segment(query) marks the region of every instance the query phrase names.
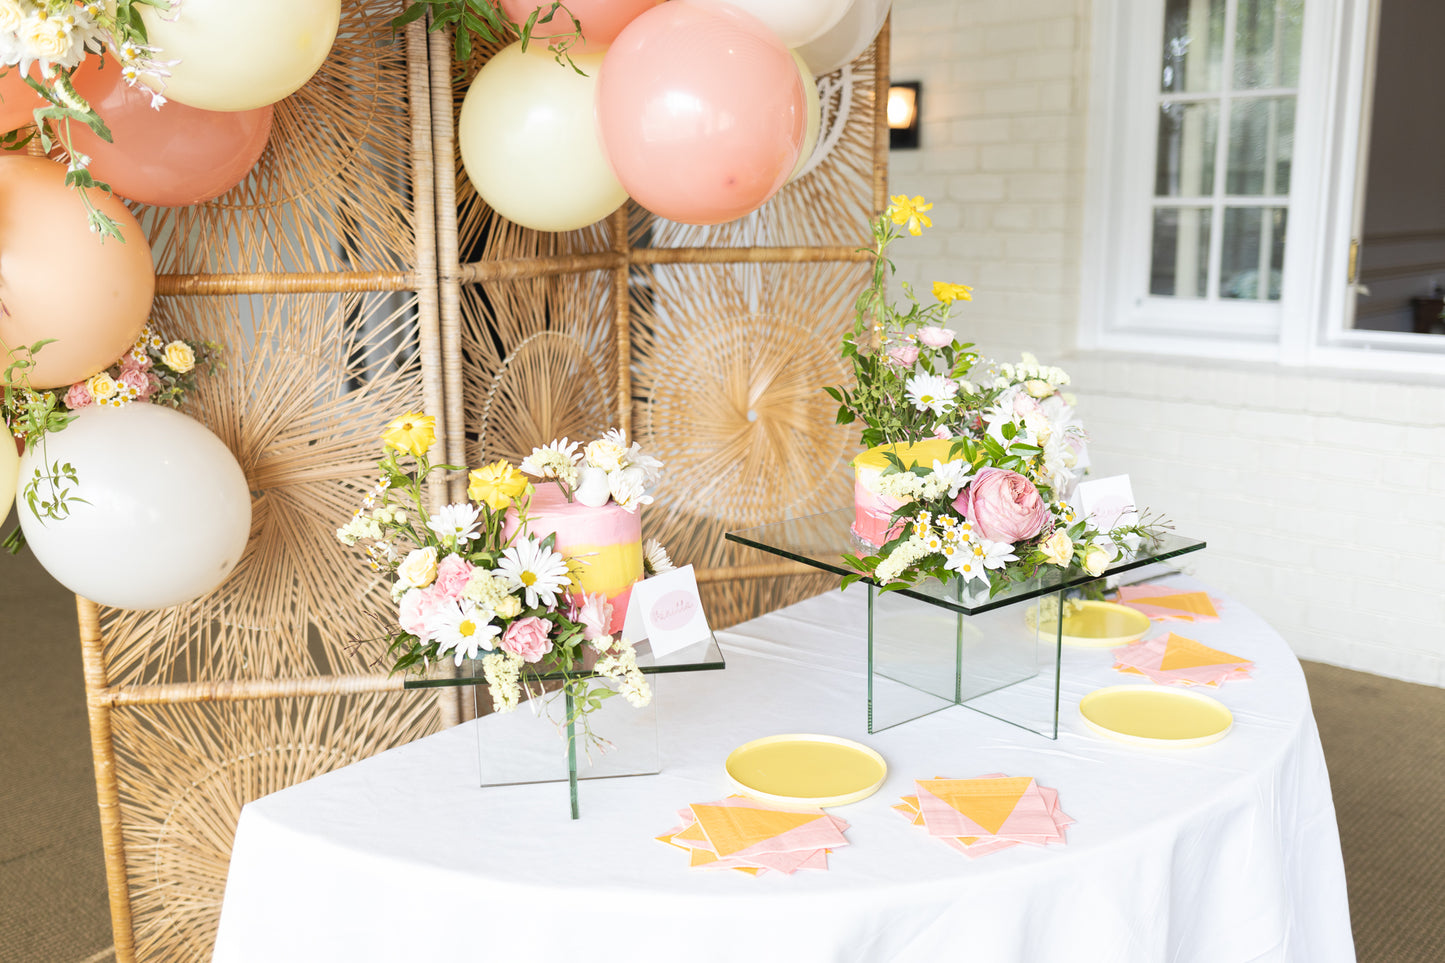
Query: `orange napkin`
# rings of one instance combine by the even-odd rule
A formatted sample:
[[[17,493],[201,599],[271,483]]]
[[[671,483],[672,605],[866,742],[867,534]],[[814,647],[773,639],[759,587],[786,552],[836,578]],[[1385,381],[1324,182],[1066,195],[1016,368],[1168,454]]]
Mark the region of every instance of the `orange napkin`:
[[[736,869],[754,876],[768,869],[789,874],[799,869],[827,869],[826,854],[835,848],[849,844],[842,832],[849,826],[846,821],[817,809],[793,809],[771,806],[738,794],[715,802],[693,804],[677,813],[682,821],[677,828],[655,839],[690,851],[690,865],[696,867]]]
[[[1075,821],[1059,809],[1057,791],[1040,785],[1030,777],[1010,777],[997,773],[965,780],[940,779],[915,781],[917,795],[904,797],[893,808],[946,844],[973,858],[1021,843],[1039,846],[1065,842],[1064,828]]]
[[[1140,611],[1152,619],[1163,621],[1215,622],[1220,619],[1213,601],[1205,592],[1179,592],[1164,585],[1142,584],[1141,585],[1121,586],[1118,590],[1118,601]]]
[[[1239,656],[1208,647],[1195,640],[1179,636],[1171,632],[1164,637],[1145,640],[1113,649],[1112,653],[1116,661],[1115,668],[1122,672],[1141,675],[1161,684],[1218,686],[1224,681],[1248,679],[1254,663]]]

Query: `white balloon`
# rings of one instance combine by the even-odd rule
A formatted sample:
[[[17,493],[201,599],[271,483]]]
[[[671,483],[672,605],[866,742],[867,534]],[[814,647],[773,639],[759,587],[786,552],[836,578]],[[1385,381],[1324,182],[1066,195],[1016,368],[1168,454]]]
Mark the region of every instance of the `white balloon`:
[[[796,163],[788,178],[788,184],[796,179],[807,165],[817,145],[821,128],[821,104],[817,83],[806,63],[796,49],[790,52],[798,69],[805,94],[806,129],[803,143]]]
[[[816,77],[830,73],[853,61],[870,45],[879,32],[891,6],[891,0],[855,0],[844,15],[830,30],[800,47],[798,51]]]
[[[19,469],[19,458],[16,447],[9,433],[6,429],[0,438],[0,520],[8,514],[16,492]]]
[[[765,24],[790,48],[799,46],[823,35],[843,18],[853,0],[690,0],[694,5],[700,7],[728,6],[744,10]]]
[[[66,429],[49,434],[20,459],[21,479],[29,480],[37,467],[69,463],[79,478],[69,488],[69,515],[61,519],[37,518],[22,498],[17,515],[28,544],[42,566],[66,588],[99,604],[128,609],[157,609],[188,602],[217,588],[237,565],[246,546],[251,522],[251,498],[246,478],[227,446],[199,422],[168,407],[134,402],[121,408],[92,407],[83,409]]]

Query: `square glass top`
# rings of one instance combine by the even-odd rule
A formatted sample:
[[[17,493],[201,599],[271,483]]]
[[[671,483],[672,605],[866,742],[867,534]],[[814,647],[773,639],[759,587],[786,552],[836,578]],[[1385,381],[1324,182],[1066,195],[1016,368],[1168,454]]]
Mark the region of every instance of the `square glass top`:
[[[1143,539],[1135,550],[1127,551],[1099,576],[1090,575],[1075,565],[1065,569],[1045,564],[1034,578],[1014,583],[991,596],[987,586],[965,587],[960,578],[943,582],[928,578],[909,588],[898,590],[901,594],[971,615],[1080,585],[1205,548],[1206,542],[1168,533],[1154,539]],[[858,554],[872,549],[850,532],[855,510],[850,507],[725,534],[726,539],[840,575],[856,574],[842,559],[843,554]],[[859,581],[878,583],[865,577]]]
[[[647,640],[634,644],[638,665],[643,674],[650,675],[684,672],[725,669],[725,660],[714,634],[709,633],[707,638],[661,658],[655,657]],[[449,677],[426,675],[407,678],[403,685],[407,689],[474,685],[485,684],[478,667],[476,676],[464,675]],[[527,675],[530,680],[550,681],[563,679],[564,675],[559,671]]]

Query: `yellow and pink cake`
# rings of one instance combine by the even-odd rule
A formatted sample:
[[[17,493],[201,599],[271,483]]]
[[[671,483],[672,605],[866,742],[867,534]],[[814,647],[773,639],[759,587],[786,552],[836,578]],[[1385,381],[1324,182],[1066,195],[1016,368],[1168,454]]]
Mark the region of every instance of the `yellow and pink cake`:
[[[884,495],[879,492],[879,480],[890,464],[885,453],[894,453],[907,468],[919,465],[931,467],[934,461],[947,462],[954,439],[930,439],[923,442],[887,444],[865,450],[852,460],[855,473],[855,489],[854,496],[855,520],[851,528],[853,535],[871,546],[879,547],[902,532],[902,524],[892,520],[890,515],[907,500]]]
[[[543,483],[537,486],[529,504],[527,534],[539,540],[556,533],[555,550],[569,560],[578,561],[577,575],[571,587],[573,598],[580,602],[584,594],[603,594],[614,607],[609,632],[616,635],[622,628],[632,587],[643,575],[643,554],[639,511],[629,511],[611,500],[601,507],[590,507],[578,501],[569,502],[557,484]],[[506,527],[509,534],[515,527],[510,516]]]

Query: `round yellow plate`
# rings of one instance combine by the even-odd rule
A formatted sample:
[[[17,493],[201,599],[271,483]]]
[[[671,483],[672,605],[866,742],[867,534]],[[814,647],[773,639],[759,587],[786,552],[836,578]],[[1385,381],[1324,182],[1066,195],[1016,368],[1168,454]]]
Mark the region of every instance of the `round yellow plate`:
[[[1150,685],[1120,685],[1099,689],[1087,694],[1078,704],[1083,721],[1092,729],[1110,738],[1138,745],[1177,748],[1186,748],[1207,745],[1224,737],[1232,729],[1233,717],[1229,709],[1211,697],[1191,691]]]
[[[887,766],[882,757],[871,748],[843,738],[811,734],[788,734],[765,737],[746,743],[730,753],[724,765],[730,779],[741,791],[758,800],[783,805],[826,807],[843,805],[861,800],[873,794],[885,781]]]
[[[1064,615],[1061,640],[1065,644],[1082,647],[1115,647],[1135,642],[1148,632],[1151,624],[1150,619],[1136,609],[1116,603],[1092,600],[1082,600],[1074,603],[1075,611]],[[1036,628],[1037,607],[1030,607],[1026,616],[1030,628]]]

